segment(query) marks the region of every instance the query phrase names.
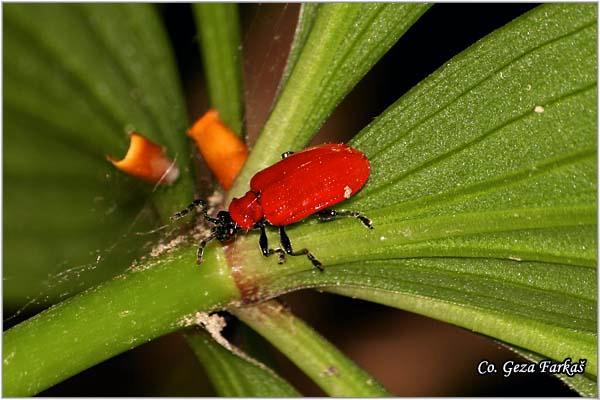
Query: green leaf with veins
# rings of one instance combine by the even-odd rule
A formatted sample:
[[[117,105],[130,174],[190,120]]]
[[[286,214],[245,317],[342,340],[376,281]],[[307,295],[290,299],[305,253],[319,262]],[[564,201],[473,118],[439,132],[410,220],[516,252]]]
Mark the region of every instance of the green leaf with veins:
[[[192,180],[188,168],[185,109],[170,48],[162,25],[152,6],[137,4],[117,5],[11,4],[4,7],[4,161],[4,253],[5,305],[16,307],[37,296],[40,303],[49,303],[90,283],[107,279],[131,260],[147,252],[155,236],[134,234],[157,226],[158,214],[167,215],[192,197]],[[123,157],[129,142],[127,130],[138,130],[151,139],[167,147],[170,156],[176,159],[182,174],[177,185],[153,192],[152,186],[123,175],[107,162],[106,156]],[[86,270],[82,280],[68,279]]]

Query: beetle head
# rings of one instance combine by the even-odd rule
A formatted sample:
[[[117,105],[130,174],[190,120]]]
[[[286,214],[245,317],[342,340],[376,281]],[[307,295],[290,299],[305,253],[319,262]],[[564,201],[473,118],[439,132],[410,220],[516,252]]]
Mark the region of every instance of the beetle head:
[[[220,211],[217,216],[216,220],[212,229],[212,231],[215,236],[219,241],[224,242],[230,241],[235,236],[237,232],[240,228],[233,220],[229,212],[225,211]]]

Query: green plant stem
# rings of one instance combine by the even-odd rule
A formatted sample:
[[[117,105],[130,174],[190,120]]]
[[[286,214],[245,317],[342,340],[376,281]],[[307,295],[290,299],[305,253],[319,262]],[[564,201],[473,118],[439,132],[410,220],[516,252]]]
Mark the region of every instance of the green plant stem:
[[[224,262],[221,248],[213,247],[207,250],[202,266],[198,267],[195,262],[195,247],[183,248],[138,268],[134,267],[124,274],[55,306],[5,332],[3,346],[3,396],[31,396],[101,361],[186,325],[185,316],[198,311],[209,311],[221,308],[238,297],[238,292]]]
[[[232,3],[222,4],[205,4],[199,3],[193,5],[199,36],[208,89],[210,105],[218,110],[221,118],[231,129],[239,135],[242,133],[243,107],[241,52],[241,45],[237,4]]]
[[[234,314],[268,340],[291,360],[329,395],[339,397],[356,397],[389,396],[387,392],[377,381],[346,357],[329,342],[292,314],[286,308],[276,301],[269,301],[250,307],[239,308],[232,310]]]

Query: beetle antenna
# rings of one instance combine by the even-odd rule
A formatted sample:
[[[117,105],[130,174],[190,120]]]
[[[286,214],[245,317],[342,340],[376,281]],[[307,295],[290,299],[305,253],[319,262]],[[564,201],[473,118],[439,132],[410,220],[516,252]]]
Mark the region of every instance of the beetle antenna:
[[[202,207],[200,212],[203,214],[204,219],[214,224],[218,223],[218,220],[209,216],[207,212],[207,205],[206,201],[200,199],[196,199],[185,208],[171,216],[171,221],[175,221],[181,219],[192,211],[196,210],[198,206]]]

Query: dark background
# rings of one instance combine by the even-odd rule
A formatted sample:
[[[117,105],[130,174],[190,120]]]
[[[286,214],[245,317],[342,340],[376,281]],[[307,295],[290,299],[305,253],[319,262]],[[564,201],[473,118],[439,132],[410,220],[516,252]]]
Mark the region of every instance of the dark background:
[[[541,374],[509,377],[476,375],[476,366],[484,358],[500,366],[506,360],[519,359],[495,341],[459,328],[414,314],[374,304],[311,291],[301,291],[283,297],[294,313],[305,320],[386,386],[396,396],[570,396],[577,395],[556,378]],[[441,4],[433,6],[393,47],[342,102],[314,139],[314,143],[348,140],[393,102],[452,57],[489,33],[534,7],[534,4]],[[206,396],[215,395],[201,367],[179,334],[171,334],[102,363],[44,392],[41,396]],[[246,109],[245,119],[248,142],[252,144],[267,116],[289,48],[299,8],[299,4],[241,4]],[[160,4],[159,8],[175,51],[183,89],[187,99],[190,121],[207,110],[204,80],[191,6],[187,4]],[[305,395],[323,395],[322,391],[273,348],[266,347],[275,368]],[[226,333],[235,341],[242,340],[246,331],[244,327],[233,322]]]

